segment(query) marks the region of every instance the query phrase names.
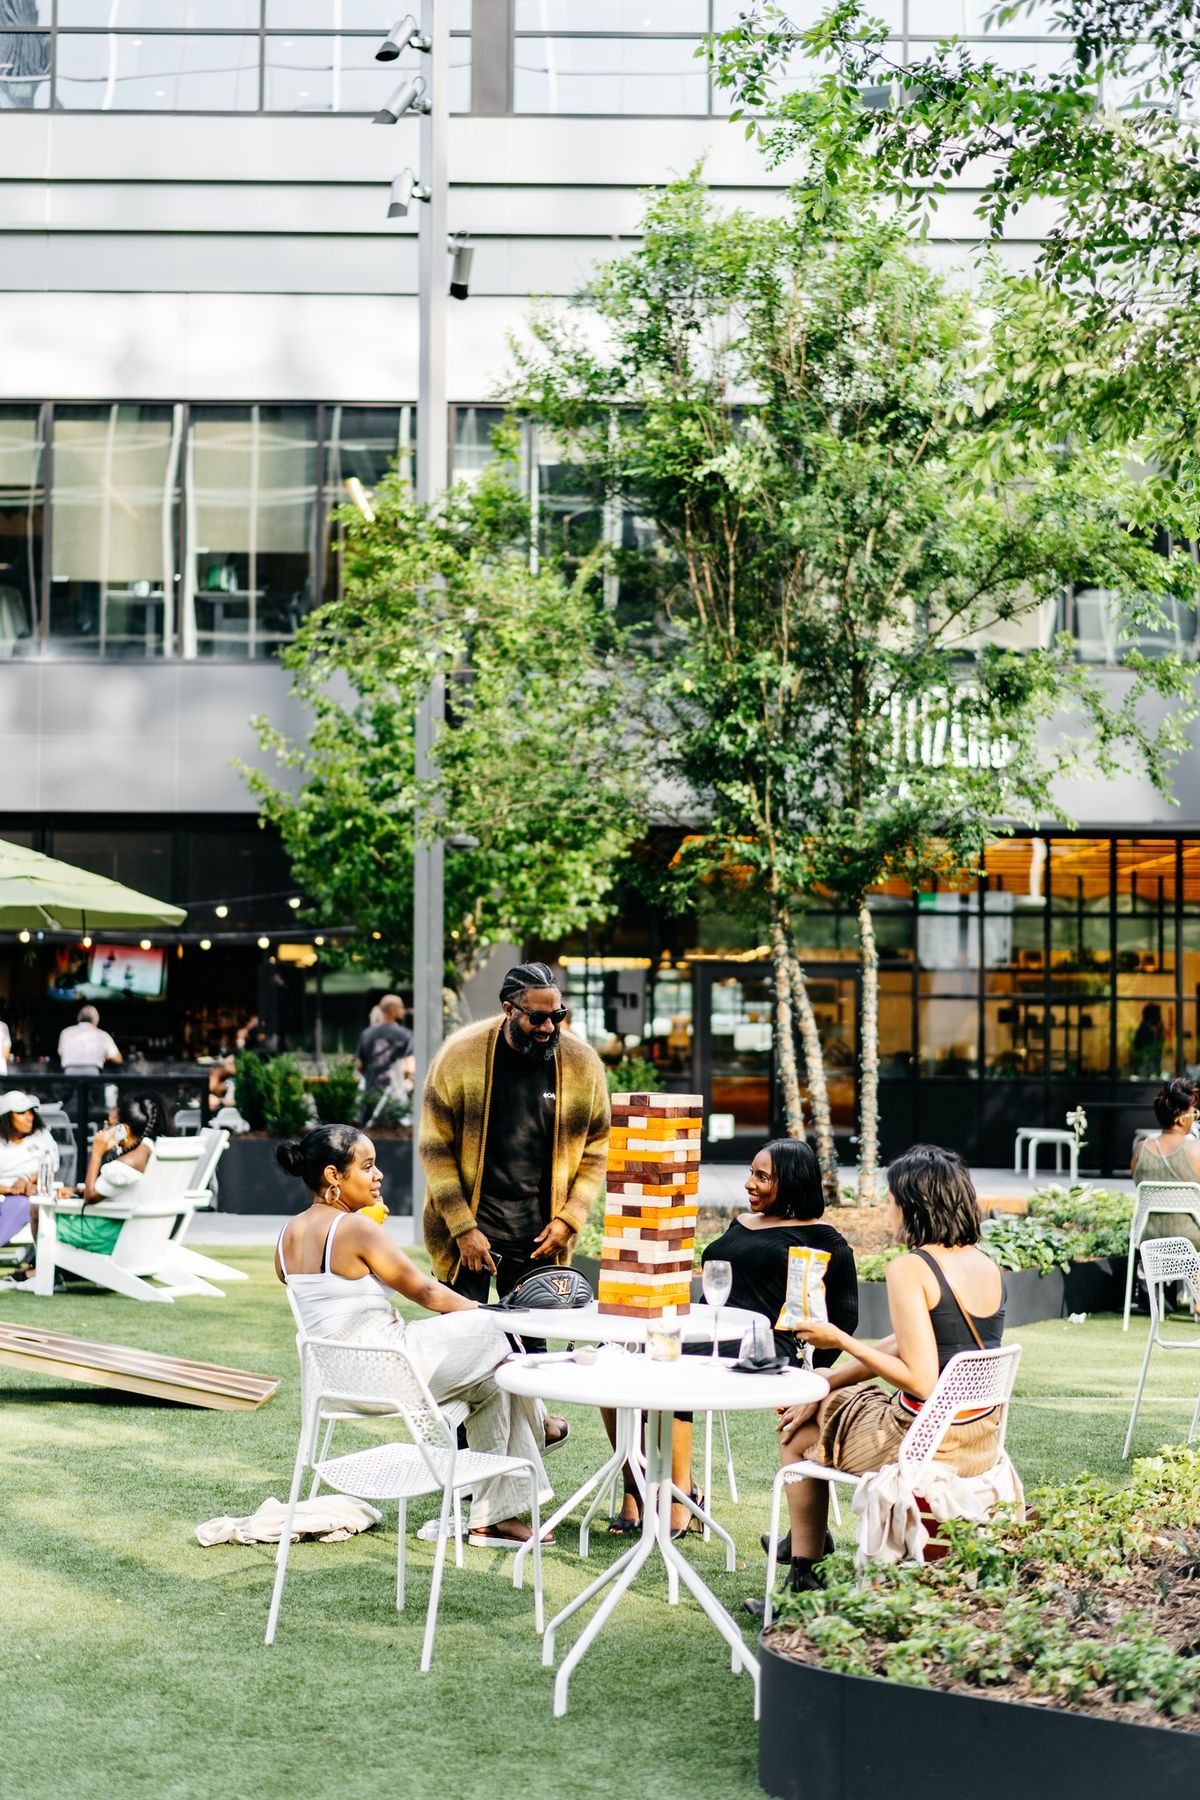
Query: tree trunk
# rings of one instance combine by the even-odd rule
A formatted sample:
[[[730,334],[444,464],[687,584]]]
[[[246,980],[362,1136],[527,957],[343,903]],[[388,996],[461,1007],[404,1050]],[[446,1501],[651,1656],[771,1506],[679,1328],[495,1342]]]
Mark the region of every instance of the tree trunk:
[[[789,964],[791,960],[785,932],[782,924],[777,917],[771,925],[772,953],[775,993],[775,1046],[787,1133],[789,1137],[803,1138],[805,1130],[796,1056]]]
[[[809,996],[805,974],[791,938],[790,921],[785,911],[782,921],[789,946],[788,965],[792,1007],[797,1022],[805,1060],[809,1100],[812,1108],[816,1150],[822,1173],[822,1182],[827,1205],[840,1204],[838,1167],[819,1031]]]
[[[879,1133],[879,1015],[878,1011],[879,983],[878,950],[870,910],[865,900],[859,905],[858,916],[861,952],[861,976],[862,988],[860,1058],[861,1081],[859,1111],[858,1196],[860,1204],[872,1204],[876,1197]]]

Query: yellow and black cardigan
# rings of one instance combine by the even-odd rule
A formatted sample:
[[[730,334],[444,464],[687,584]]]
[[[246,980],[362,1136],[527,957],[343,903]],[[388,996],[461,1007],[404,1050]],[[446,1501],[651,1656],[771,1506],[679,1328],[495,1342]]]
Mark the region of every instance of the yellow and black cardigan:
[[[503,1019],[497,1017],[463,1028],[448,1039],[433,1061],[425,1086],[419,1132],[419,1150],[425,1179],[424,1238],[436,1277],[444,1282],[452,1279],[460,1263],[454,1240],[474,1226],[481,1186],[496,1045]],[[562,1218],[576,1235],[605,1184],[610,1115],[604,1067],[593,1050],[579,1038],[564,1031],[554,1056],[556,1100],[552,1167],[551,1218]],[[570,1243],[555,1258],[561,1264],[570,1260]]]

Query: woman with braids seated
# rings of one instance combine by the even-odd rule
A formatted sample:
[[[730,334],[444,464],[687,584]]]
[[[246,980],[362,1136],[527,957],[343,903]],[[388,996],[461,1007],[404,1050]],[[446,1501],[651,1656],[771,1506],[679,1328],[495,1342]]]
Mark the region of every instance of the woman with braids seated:
[[[1175,1079],[1161,1089],[1154,1099],[1154,1111],[1161,1132],[1141,1142],[1134,1153],[1131,1170],[1135,1182],[1191,1183],[1200,1184],[1200,1141],[1191,1135],[1200,1107],[1200,1095],[1190,1079]],[[1195,1218],[1186,1213],[1163,1212],[1150,1214],[1142,1238],[1184,1237],[1200,1250],[1200,1229]]]
[[[439,1402],[458,1400],[469,1406],[465,1435],[473,1450],[524,1459],[538,1472],[541,1502],[552,1499],[541,1460],[544,1439],[543,1412],[538,1402],[506,1394],[494,1383],[494,1371],[509,1356],[509,1344],[497,1319],[478,1304],[421,1272],[365,1210],[380,1200],[383,1182],[371,1140],[354,1126],[316,1126],[299,1139],[280,1144],[275,1152],[281,1168],[302,1180],[312,1197],[309,1207],[286,1224],[277,1244],[275,1271],[294,1297],[307,1336],[402,1348]],[[518,1516],[528,1501],[528,1480],[520,1474],[478,1482],[471,1497],[470,1542],[487,1547],[511,1548],[531,1537],[531,1527]],[[407,1324],[391,1305],[394,1292],[436,1316]]]

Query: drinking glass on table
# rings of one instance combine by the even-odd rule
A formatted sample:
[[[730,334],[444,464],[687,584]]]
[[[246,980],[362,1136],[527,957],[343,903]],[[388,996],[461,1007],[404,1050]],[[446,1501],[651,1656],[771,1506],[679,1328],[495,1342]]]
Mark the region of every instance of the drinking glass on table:
[[[703,1291],[707,1304],[714,1309],[715,1315],[711,1355],[714,1359],[718,1356],[720,1312],[722,1307],[727,1303],[732,1289],[733,1271],[730,1261],[717,1259],[705,1262],[702,1266],[702,1281]]]

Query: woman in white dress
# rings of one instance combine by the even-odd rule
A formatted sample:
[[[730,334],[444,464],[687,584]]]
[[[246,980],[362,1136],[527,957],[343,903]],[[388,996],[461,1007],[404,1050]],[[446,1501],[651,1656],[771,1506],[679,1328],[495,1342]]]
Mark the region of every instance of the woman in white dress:
[[[439,1402],[460,1400],[469,1407],[465,1430],[471,1449],[525,1459],[538,1473],[541,1504],[552,1499],[540,1455],[545,1441],[544,1413],[538,1402],[504,1394],[492,1377],[510,1353],[507,1339],[495,1316],[420,1271],[364,1209],[380,1201],[383,1182],[371,1140],[353,1126],[319,1126],[277,1147],[277,1161],[286,1172],[303,1180],[313,1198],[309,1208],[287,1223],[277,1245],[276,1271],[297,1302],[306,1335],[402,1347]],[[528,1540],[532,1528],[517,1515],[528,1506],[528,1478],[516,1474],[478,1483],[473,1491],[469,1525],[471,1543],[502,1548]],[[406,1324],[392,1304],[392,1292],[438,1316]]]

